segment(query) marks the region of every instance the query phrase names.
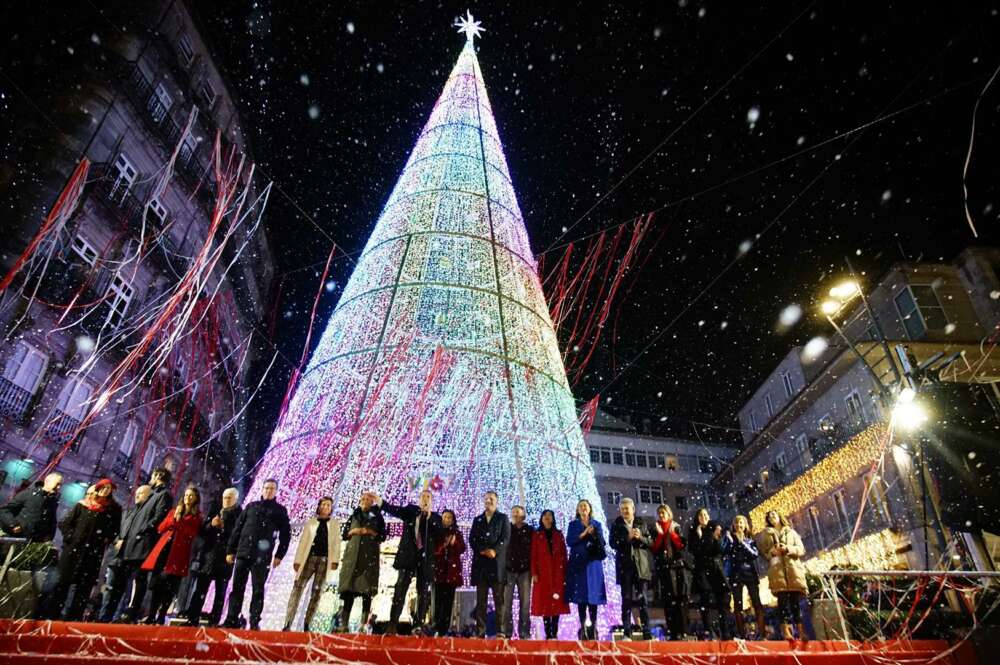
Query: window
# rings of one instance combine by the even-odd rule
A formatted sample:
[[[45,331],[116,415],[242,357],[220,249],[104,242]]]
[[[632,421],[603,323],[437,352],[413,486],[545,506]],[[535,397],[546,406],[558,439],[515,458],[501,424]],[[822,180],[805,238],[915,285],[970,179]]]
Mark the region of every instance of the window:
[[[98,256],[97,252],[91,244],[86,239],[79,235],[73,238],[71,246],[71,250],[89,266],[94,266]]]
[[[30,395],[34,395],[39,386],[47,366],[48,356],[26,342],[18,341],[13,353],[7,360],[2,377]]]
[[[775,412],[772,397],[770,393],[765,394],[765,403],[767,414],[769,418],[773,416]]]
[[[636,456],[635,451],[626,450],[624,454],[626,467],[627,466],[633,467],[636,466]]]
[[[606,464],[611,464],[611,454],[610,449],[604,448],[600,448],[600,462]]]
[[[147,103],[147,107],[154,122],[160,123],[166,118],[173,103],[173,99],[162,82],[157,84]]]
[[[149,474],[153,466],[154,461],[156,457],[156,445],[151,440],[147,447],[144,455],[141,468],[144,474]]]
[[[113,328],[117,328],[122,322],[131,300],[134,295],[134,289],[119,274],[115,274],[111,281],[108,290],[110,296],[109,301],[110,310],[105,323]]]
[[[825,544],[820,523],[820,515],[819,510],[815,505],[809,507],[808,512],[810,525],[814,535],[820,548],[825,548]]]
[[[611,492],[607,492],[607,500],[609,504],[617,506],[621,503],[622,497],[622,493],[613,491]]]
[[[803,469],[807,467],[811,462],[811,454],[809,448],[808,436],[805,434],[800,434],[795,441],[795,449]]]
[[[662,489],[660,486],[648,485],[637,485],[637,492],[639,499],[639,503],[646,504],[658,505],[662,503]]]
[[[135,422],[131,421],[122,437],[116,457],[114,468],[114,472],[123,478],[127,473],[138,438],[138,428]]]
[[[787,371],[782,373],[781,377],[786,397],[791,398],[794,393],[794,388],[793,386],[791,372]]]
[[[194,58],[194,50],[189,35],[186,33],[182,33],[179,38],[177,44],[178,50],[182,64],[186,67],[190,66]]]
[[[182,142],[178,157],[179,160],[182,165],[186,165],[190,162],[196,151],[199,143],[198,139],[191,134],[187,134]]]
[[[867,501],[876,519],[886,524],[892,523],[884,484],[877,474],[865,474],[865,485],[867,497]]]
[[[679,471],[679,462],[677,456],[670,455],[665,457],[666,465],[666,469],[670,471]]]
[[[756,432],[759,430],[757,417],[755,412],[751,411],[749,415],[749,419],[751,431]]]
[[[922,338],[928,330],[943,330],[948,322],[936,293],[932,285],[910,285],[901,291],[894,299],[903,324],[910,339],[916,340]]]
[[[665,456],[657,454],[655,455],[650,455],[651,465],[653,468],[662,469],[666,469]]]
[[[590,459],[591,463],[599,463],[600,459],[600,453],[599,449],[595,448],[590,448]]]
[[[641,468],[646,468],[648,460],[645,451],[636,451],[636,458],[637,466]]]
[[[782,453],[778,454],[775,460],[775,466],[780,470],[784,471],[787,465],[786,455],[783,451]]]
[[[849,419],[852,424],[865,424],[867,421],[864,411],[860,394],[856,391],[852,391],[845,400]]]
[[[698,457],[699,471],[702,473],[718,473],[718,467],[714,459],[703,457]]]
[[[210,110],[214,105],[217,97],[217,92],[208,80],[203,80],[199,89],[199,95],[201,99]]]
[[[851,528],[851,522],[847,511],[844,494],[842,490],[837,490],[832,496],[839,525],[842,532]]]
[[[624,464],[623,457],[623,451],[620,449],[612,449],[612,463],[620,466]]]
[[[124,153],[120,153],[113,164],[111,171],[111,175],[113,183],[109,191],[109,198],[119,203],[123,201],[128,194],[136,179],[138,174],[135,168],[128,159]]]
[[[687,497],[678,494],[675,498],[675,506],[677,510],[688,510],[688,504]]]
[[[168,216],[168,212],[165,206],[157,199],[151,199],[148,206],[149,210],[161,227],[165,225]]]
[[[68,379],[63,385],[56,403],[56,410],[78,421],[82,421],[88,410],[91,392],[91,388],[85,381],[78,379]]]

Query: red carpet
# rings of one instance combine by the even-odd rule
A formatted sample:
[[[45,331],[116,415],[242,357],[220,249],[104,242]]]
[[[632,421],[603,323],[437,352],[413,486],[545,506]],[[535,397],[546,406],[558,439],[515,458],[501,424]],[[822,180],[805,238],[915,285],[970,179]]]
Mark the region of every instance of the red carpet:
[[[945,642],[921,641],[867,645],[814,641],[794,649],[784,642],[635,642],[631,643],[512,641],[336,635],[183,628],[0,620],[0,663],[15,665],[125,661],[140,662],[144,665],[191,663],[376,663],[382,665],[404,665],[410,663],[434,663],[442,665],[505,664],[584,664],[767,665],[922,665],[949,648]],[[967,643],[936,663],[942,665],[977,665],[973,650]]]

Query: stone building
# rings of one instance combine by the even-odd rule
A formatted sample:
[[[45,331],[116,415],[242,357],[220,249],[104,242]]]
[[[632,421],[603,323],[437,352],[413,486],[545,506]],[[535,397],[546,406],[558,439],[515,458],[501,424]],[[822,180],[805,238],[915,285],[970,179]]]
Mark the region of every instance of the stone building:
[[[118,483],[122,498],[157,465],[173,469],[176,489],[191,481],[213,496],[232,481],[233,463],[248,447],[243,409],[248,377],[259,370],[259,337],[273,265],[260,219],[265,188],[250,175],[251,151],[232,90],[199,29],[197,18],[182,1],[148,0],[69,18],[45,16],[46,26],[27,25],[11,39],[10,67],[20,85],[8,102],[18,124],[9,141],[11,159],[0,170],[0,198],[5,202],[0,268],[5,276],[23,256],[27,258],[0,302],[0,466],[5,496],[54,461],[65,476],[64,499],[75,502],[92,481],[108,475]],[[79,196],[52,233],[39,232],[82,163],[89,165]],[[246,193],[238,213],[236,202],[213,218],[221,177],[235,173],[240,160],[246,160],[233,188]],[[141,341],[172,305],[189,313],[189,322],[173,336],[161,331],[146,349]],[[162,353],[153,373],[138,371]],[[196,283],[175,303],[171,299],[194,279]],[[213,158],[217,135],[221,169]],[[30,35],[44,35],[43,43],[32,42]],[[195,276],[192,265],[209,266]]]

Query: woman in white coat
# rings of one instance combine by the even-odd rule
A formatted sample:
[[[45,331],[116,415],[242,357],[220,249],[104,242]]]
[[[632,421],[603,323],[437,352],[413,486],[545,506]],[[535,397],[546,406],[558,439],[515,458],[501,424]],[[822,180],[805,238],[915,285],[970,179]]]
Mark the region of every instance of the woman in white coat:
[[[328,570],[336,570],[339,566],[341,547],[341,526],[338,520],[332,518],[333,500],[329,497],[322,497],[319,502],[315,516],[306,521],[298,544],[293,564],[296,576],[287,607],[284,631],[290,630],[296,614],[304,587],[312,580],[312,589],[304,620],[304,630],[309,632],[311,622],[323,590]]]

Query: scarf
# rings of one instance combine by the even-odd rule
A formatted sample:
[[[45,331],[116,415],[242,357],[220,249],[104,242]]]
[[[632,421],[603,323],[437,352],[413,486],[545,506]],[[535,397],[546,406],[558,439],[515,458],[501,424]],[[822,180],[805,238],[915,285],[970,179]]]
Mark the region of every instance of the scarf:
[[[110,479],[104,478],[94,485],[94,492],[93,496],[86,496],[80,501],[81,505],[94,512],[104,512],[107,508],[111,501],[111,496],[102,497],[97,494],[105,487],[109,486],[114,490],[115,486]]]

